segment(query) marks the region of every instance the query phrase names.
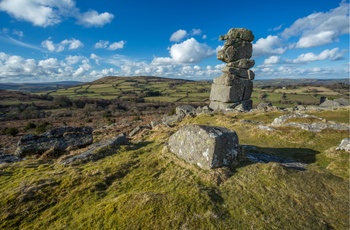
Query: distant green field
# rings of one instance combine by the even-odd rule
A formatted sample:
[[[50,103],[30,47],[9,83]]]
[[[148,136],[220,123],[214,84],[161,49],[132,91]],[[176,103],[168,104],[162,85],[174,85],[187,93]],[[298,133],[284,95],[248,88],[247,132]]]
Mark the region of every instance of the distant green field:
[[[85,97],[89,98],[112,99],[117,98],[125,100],[133,99],[141,97],[148,102],[154,101],[161,102],[204,102],[209,100],[211,86],[211,82],[200,82],[170,79],[148,77],[107,77],[84,85],[71,87],[66,89],[60,89],[48,93],[52,96],[64,95],[71,98],[76,98]],[[333,99],[343,97],[348,98],[348,96],[324,87],[315,87],[317,86],[307,87],[304,86],[291,89],[277,88],[279,89],[263,89],[255,87],[252,95],[253,105],[255,106],[261,102],[265,101],[270,102],[274,105],[281,107],[293,107],[297,104],[309,105],[314,104],[318,104],[321,96],[325,96]],[[160,92],[160,96],[152,96],[152,93]],[[281,103],[283,93],[285,93],[284,103]],[[262,99],[261,97],[262,93],[266,96]]]

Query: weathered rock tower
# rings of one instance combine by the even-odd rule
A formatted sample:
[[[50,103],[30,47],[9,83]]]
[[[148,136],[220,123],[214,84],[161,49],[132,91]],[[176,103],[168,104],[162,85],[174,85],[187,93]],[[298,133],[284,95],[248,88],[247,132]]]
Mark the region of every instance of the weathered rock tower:
[[[251,96],[253,88],[253,82],[255,75],[253,71],[248,69],[253,67],[255,63],[251,58],[253,49],[252,48],[252,41],[254,40],[254,36],[251,30],[240,28],[231,28],[226,35],[220,36],[220,40],[226,40],[222,49],[218,52],[217,57],[220,61],[221,60],[228,64],[222,69],[223,73],[220,77],[215,78],[211,88],[210,99],[210,103],[209,107],[214,110],[224,110],[231,109],[250,110],[252,107],[252,103]]]

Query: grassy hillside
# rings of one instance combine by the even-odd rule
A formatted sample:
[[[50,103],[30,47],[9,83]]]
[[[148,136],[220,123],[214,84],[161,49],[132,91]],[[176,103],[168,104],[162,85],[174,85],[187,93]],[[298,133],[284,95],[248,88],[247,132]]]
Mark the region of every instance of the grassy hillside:
[[[208,101],[210,88],[210,84],[207,82],[199,82],[177,79],[171,79],[155,77],[106,77],[93,82],[78,86],[61,89],[48,93],[52,96],[64,95],[73,98],[86,97],[91,98],[114,99],[123,99],[127,100],[135,98],[143,98],[145,102],[201,102]]]
[[[197,102],[201,103],[205,102],[209,103],[210,90],[212,82],[206,81],[193,81],[155,77],[143,77],[106,77],[93,82],[82,85],[44,92],[52,96],[67,96],[71,98],[80,98],[85,97],[90,98],[113,99],[119,99],[128,101],[137,99],[141,99],[145,102],[186,103]],[[297,104],[312,105],[318,105],[320,101],[320,97],[323,96],[333,99],[342,97],[349,98],[348,91],[348,84],[347,88],[340,90],[336,88],[332,90],[329,86],[334,82],[332,80],[327,84],[321,84],[323,81],[313,81],[311,82],[303,80],[298,81],[277,80],[275,81],[254,81],[255,88],[252,97],[255,106],[263,101],[268,101],[279,107],[293,107]],[[337,80],[334,84],[340,83],[346,85],[345,81]],[[283,93],[286,97],[281,101]],[[305,84],[310,82],[310,86]],[[342,85],[338,86],[344,88]],[[327,89],[324,85],[328,86]]]
[[[265,113],[235,113],[204,115],[186,119],[173,128],[159,126],[149,131],[144,131],[132,139],[129,145],[122,146],[111,155],[99,160],[73,166],[62,166],[58,160],[28,159],[22,162],[0,166],[0,229],[6,229],[349,229],[349,153],[334,150],[342,139],[349,136],[349,132],[326,130],[316,133],[294,128],[278,128],[274,133],[258,129],[256,123],[268,125],[276,117],[282,115],[282,111]],[[165,146],[169,136],[182,126],[193,123],[216,125],[236,130],[240,139],[240,144],[251,146],[254,152],[289,157],[308,163],[307,170],[302,171],[283,167],[277,163],[254,163],[242,158],[239,166],[233,170],[221,169],[206,171],[182,161],[169,152]],[[348,109],[342,109],[325,112],[314,112],[315,115],[331,120],[335,119],[346,120],[348,116]]]

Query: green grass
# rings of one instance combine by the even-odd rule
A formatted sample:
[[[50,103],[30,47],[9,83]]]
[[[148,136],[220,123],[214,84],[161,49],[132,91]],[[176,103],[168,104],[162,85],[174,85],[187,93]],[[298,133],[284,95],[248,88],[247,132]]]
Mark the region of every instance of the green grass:
[[[136,139],[129,145],[116,149],[115,153],[99,160],[73,166],[61,166],[56,160],[46,161],[38,159],[29,159],[22,162],[0,166],[0,229],[7,229],[331,229],[349,229],[349,157],[348,153],[334,149],[348,133],[328,130],[316,133],[293,128],[281,128],[275,132],[269,132],[257,129],[256,125],[241,122],[242,119],[268,124],[282,112],[272,112],[270,113],[235,113],[204,115],[185,119],[179,126],[196,123],[222,126],[235,130],[238,134],[241,144],[256,146],[258,152],[296,158],[309,163],[307,170],[301,171],[285,168],[275,163],[262,164],[244,161],[232,172],[227,169],[204,171],[177,158],[164,147],[170,135],[180,127],[169,128],[159,127]],[[340,109],[328,113],[342,114]],[[326,116],[326,112],[320,112],[319,116]]]
[[[308,114],[315,115],[323,118],[327,120],[332,121],[343,123],[350,124],[350,113],[349,108],[343,109],[339,109],[331,111],[326,111],[328,110],[315,112],[312,111],[308,112]]]

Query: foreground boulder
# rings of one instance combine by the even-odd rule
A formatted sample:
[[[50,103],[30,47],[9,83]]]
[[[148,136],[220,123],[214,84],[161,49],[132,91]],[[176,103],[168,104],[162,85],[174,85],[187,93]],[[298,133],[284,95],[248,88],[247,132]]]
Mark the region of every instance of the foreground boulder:
[[[233,165],[236,161],[237,156],[239,152],[239,141],[236,132],[222,127],[198,125],[191,125],[183,127],[169,138],[169,147],[170,151],[189,163],[198,165],[201,169],[210,169]]]
[[[31,134],[23,136],[19,141],[15,153],[16,156],[23,157],[29,155],[39,154],[40,155],[47,151],[51,149],[59,150],[65,150],[69,147],[74,148],[80,148],[92,144],[93,140],[92,131],[94,130],[90,127],[60,127],[51,130],[45,133],[38,135]]]

